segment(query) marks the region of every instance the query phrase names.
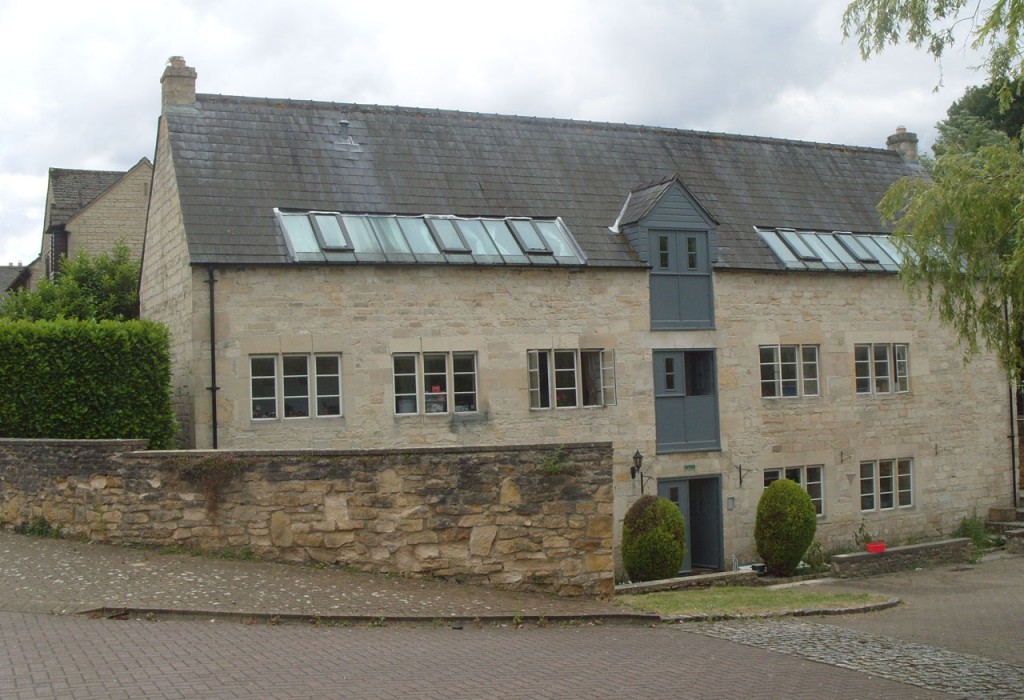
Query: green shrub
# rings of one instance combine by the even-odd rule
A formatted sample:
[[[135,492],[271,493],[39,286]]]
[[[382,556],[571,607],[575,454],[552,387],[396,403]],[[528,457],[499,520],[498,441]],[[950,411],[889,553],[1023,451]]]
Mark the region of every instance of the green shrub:
[[[994,543],[994,539],[992,535],[986,531],[985,525],[975,512],[970,518],[966,517],[962,519],[953,533],[953,537],[962,537],[971,539],[976,550],[979,551],[992,547]]]
[[[52,525],[42,516],[37,516],[28,522],[15,526],[14,531],[17,534],[45,538],[60,538],[60,530]]]
[[[765,490],[758,504],[754,534],[757,551],[765,564],[768,573],[777,576],[792,576],[801,560],[814,538],[817,522],[814,506],[809,495],[796,482],[786,479],[780,479],[770,484]]]
[[[164,326],[148,321],[4,321],[0,321],[0,437],[49,439],[103,439],[124,438],[147,439],[151,449],[170,448],[175,429],[173,407],[171,402],[169,333]]]
[[[816,573],[828,571],[831,567],[831,557],[820,540],[814,539],[801,559],[810,567],[811,571]]]
[[[628,509],[623,522],[622,543],[622,555],[623,565],[632,581],[646,581],[675,577],[678,573],[685,558],[685,525],[683,517],[676,505],[669,500],[652,496],[643,496]]]

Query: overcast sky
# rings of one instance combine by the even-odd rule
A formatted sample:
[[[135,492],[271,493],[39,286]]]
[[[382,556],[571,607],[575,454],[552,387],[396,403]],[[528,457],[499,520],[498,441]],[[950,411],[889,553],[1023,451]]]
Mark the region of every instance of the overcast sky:
[[[559,0],[388,2],[380,0],[158,0],[78,3],[37,0],[0,0],[0,253],[0,263],[29,262],[39,255],[48,167],[126,170],[145,156],[152,160],[159,107],[159,79],[169,55],[181,55],[198,71],[198,92],[396,105],[639,124],[879,147],[899,124],[919,134],[924,151],[934,139],[934,125],[967,86],[982,81],[970,68],[978,59],[953,52],[940,66],[922,52],[900,48],[863,63],[852,40],[843,44],[840,23],[847,0]]]

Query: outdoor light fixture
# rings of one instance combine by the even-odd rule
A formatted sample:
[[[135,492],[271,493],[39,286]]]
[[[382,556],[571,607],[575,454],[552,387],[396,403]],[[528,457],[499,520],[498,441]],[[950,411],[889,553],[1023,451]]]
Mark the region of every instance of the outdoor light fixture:
[[[631,479],[635,479],[640,476],[641,492],[642,496],[644,492],[645,481],[649,481],[653,478],[642,473],[643,456],[638,449],[637,449],[633,456],[633,464],[630,468]]]
[[[631,468],[631,478],[635,479],[637,475],[641,470],[643,460],[643,456],[638,449],[637,449],[633,456],[633,465]]]

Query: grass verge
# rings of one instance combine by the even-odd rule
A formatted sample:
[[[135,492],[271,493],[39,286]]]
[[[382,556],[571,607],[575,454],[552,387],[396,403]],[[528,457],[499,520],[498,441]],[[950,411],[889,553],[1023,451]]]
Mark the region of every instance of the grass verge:
[[[724,616],[785,614],[800,610],[845,608],[884,603],[890,599],[886,596],[864,593],[825,593],[802,587],[772,590],[755,587],[729,586],[719,586],[707,588],[691,588],[683,590],[638,594],[620,595],[615,598],[618,603],[641,611],[656,613],[666,617],[681,616]]]

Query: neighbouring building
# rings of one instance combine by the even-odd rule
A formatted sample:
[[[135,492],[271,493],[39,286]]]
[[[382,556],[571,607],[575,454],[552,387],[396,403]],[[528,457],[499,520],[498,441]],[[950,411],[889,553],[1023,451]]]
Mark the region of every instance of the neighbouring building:
[[[899,130],[886,150],[649,127],[420,109],[196,94],[196,71],[176,56],[166,66],[141,280],[142,315],[171,328],[180,445],[189,448],[285,449],[550,444],[600,440],[614,443],[615,523],[643,489],[674,499],[687,516],[690,544],[686,567],[719,569],[755,559],[753,533],[756,505],[766,483],[786,477],[799,481],[813,497],[825,545],[851,544],[858,527],[893,539],[948,534],[963,516],[1012,502],[1011,409],[1002,372],[989,355],[965,365],[953,337],[920,302],[909,301],[896,274],[898,261],[874,206],[895,179],[920,176],[915,136]],[[639,476],[630,478],[635,452],[644,456]]]
[[[0,296],[12,291],[17,291],[27,286],[27,281],[29,266],[21,264],[10,263],[5,267],[0,266]]]
[[[55,168],[49,169],[41,249],[40,256],[28,266],[27,285],[34,290],[42,279],[54,279],[58,274],[62,257],[72,258],[83,252],[93,255],[108,253],[119,241],[128,246],[135,258],[141,258],[153,164],[144,157],[128,171],[107,171]]]

